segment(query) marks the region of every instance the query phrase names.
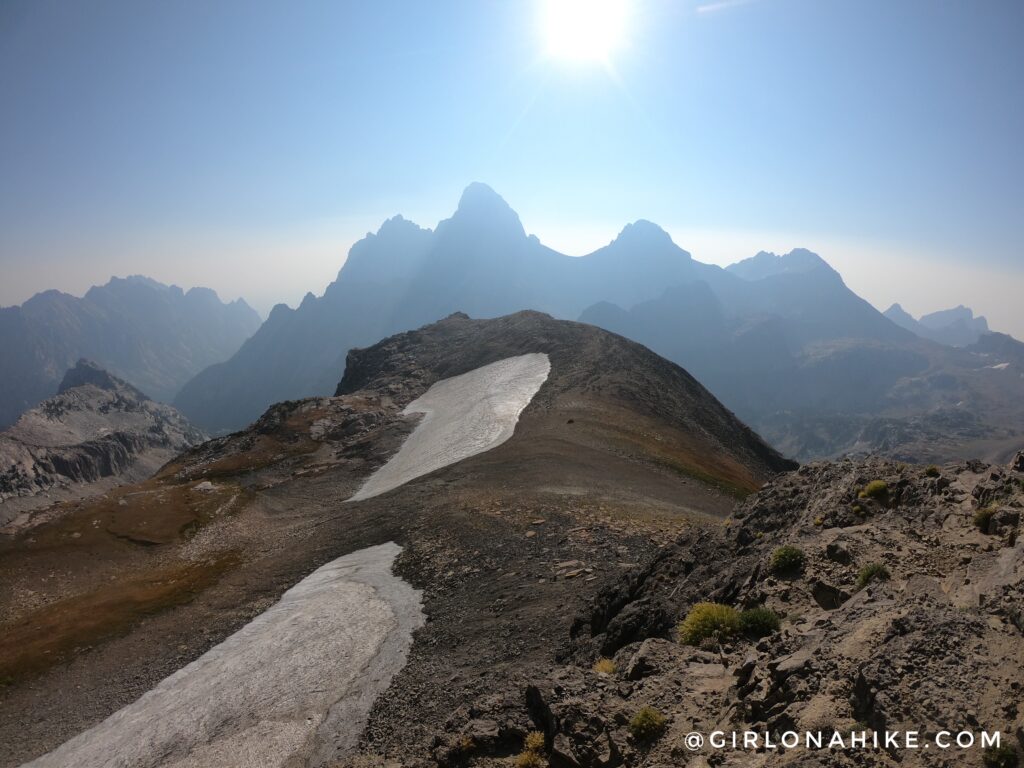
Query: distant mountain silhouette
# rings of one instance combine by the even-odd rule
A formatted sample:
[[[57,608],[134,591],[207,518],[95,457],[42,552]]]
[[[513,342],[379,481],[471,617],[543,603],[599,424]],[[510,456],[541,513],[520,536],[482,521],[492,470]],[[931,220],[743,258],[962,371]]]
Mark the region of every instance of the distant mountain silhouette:
[[[827,263],[816,254],[806,249],[798,248],[785,255],[780,256],[770,252],[762,251],[752,257],[733,264],[727,267],[727,271],[745,280],[750,281],[758,280],[783,274],[799,274],[821,269],[832,270]]]
[[[354,245],[337,278],[319,298],[309,294],[295,310],[281,305],[231,359],[208,368],[183,387],[174,404],[194,422],[211,431],[237,429],[254,420],[273,402],[331,393],[344,372],[347,351],[461,311],[475,318],[490,318],[532,308],[562,319],[580,319],[640,342],[690,371],[730,409],[791,454],[802,458],[865,451],[883,444],[887,453],[904,455],[921,450],[958,450],[977,445],[978,425],[993,417],[1000,424],[1024,422],[1024,411],[1006,422],[1007,410],[996,416],[992,403],[1017,400],[989,356],[936,345],[887,318],[848,288],[839,274],[817,255],[803,248],[779,255],[764,252],[724,269],[695,261],[658,226],[643,219],[626,226],[611,243],[584,257],[569,257],[547,247],[526,232],[517,214],[487,185],[473,184],[466,189],[454,214],[431,231],[397,216]],[[893,439],[891,425],[932,410],[960,409],[954,422],[962,427],[947,446],[933,440],[931,427],[906,429]],[[1002,452],[1013,436],[1003,435],[998,446],[980,446],[979,453]],[[889,420],[884,431],[871,422],[882,415]]]
[[[893,324],[846,287],[840,276],[815,254],[802,249],[783,256],[763,253],[727,268],[726,274],[737,279],[719,281],[714,288],[703,282],[671,287],[656,299],[641,303],[627,311],[606,302],[588,308],[579,318],[634,339],[687,368],[729,406],[752,423],[777,410],[800,407],[853,409],[870,408],[897,379],[927,368],[927,358],[911,349],[916,340],[911,334]]]
[[[427,324],[458,310],[475,317],[493,317],[533,308],[561,318],[576,319],[585,308],[602,299],[628,305],[657,295],[668,285],[700,279],[732,279],[720,268],[696,263],[657,226],[643,220],[627,226],[613,242],[584,258],[575,258],[553,251],[525,232],[517,214],[489,186],[474,183],[465,190],[454,214],[431,231],[396,216],[354,245],[338,276],[321,297],[307,296],[296,310],[278,304],[260,329],[231,360],[204,371],[184,387],[174,403],[194,421],[211,430],[237,429],[259,416],[270,402],[331,392],[343,373],[347,349],[368,345],[394,333]]]
[[[959,347],[966,347],[973,344],[990,331],[987,321],[984,317],[975,317],[972,310],[962,305],[955,308],[935,312],[916,319],[906,311],[898,303],[893,305],[884,313],[890,320],[920,337],[948,346]]]
[[[20,306],[0,309],[0,390],[0,427],[13,423],[21,413],[56,393],[63,374],[81,358],[88,358],[161,401],[170,401],[183,383],[210,364],[229,358],[259,326],[259,316],[242,299],[225,305],[210,288],[194,288],[186,292],[176,286],[167,286],[146,277],[113,278],[105,285],[91,288],[82,299],[53,290],[37,294]]]

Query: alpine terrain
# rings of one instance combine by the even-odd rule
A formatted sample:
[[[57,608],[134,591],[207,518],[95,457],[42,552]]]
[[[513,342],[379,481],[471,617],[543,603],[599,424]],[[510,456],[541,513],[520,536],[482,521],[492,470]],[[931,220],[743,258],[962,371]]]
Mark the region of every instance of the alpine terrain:
[[[115,488],[92,500],[58,503],[0,540],[0,766],[324,766],[358,768],[826,765],[910,766],[1013,765],[1024,736],[1019,700],[1022,661],[1024,453],[1003,467],[968,460],[925,466],[880,459],[794,464],[767,446],[686,371],[632,341],[595,327],[529,311],[481,321],[461,313],[351,352],[332,395],[276,403],[245,430],[192,447],[142,483]],[[1002,743],[959,750],[760,750],[692,748],[691,732],[807,730],[867,734],[914,728],[929,736],[947,728],[1000,731]]]
[[[14,425],[0,434],[0,524],[18,525],[30,510],[53,505],[56,501],[87,497],[122,483],[143,480],[181,452],[202,442],[207,437],[168,405],[154,402],[130,385],[88,361],[82,359],[64,375],[57,394],[22,415]]]

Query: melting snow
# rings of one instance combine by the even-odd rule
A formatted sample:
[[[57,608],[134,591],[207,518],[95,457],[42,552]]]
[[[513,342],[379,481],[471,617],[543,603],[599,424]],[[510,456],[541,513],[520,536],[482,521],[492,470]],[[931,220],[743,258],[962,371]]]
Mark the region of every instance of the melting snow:
[[[376,471],[350,500],[366,499],[396,488],[416,478],[496,447],[511,437],[519,417],[550,374],[550,363],[547,354],[534,353],[505,359],[436,383],[404,409],[405,414],[423,413],[424,417],[394,456],[382,467]]]
[[[1009,365],[1008,361],[1003,363],[995,364],[996,365],[987,366],[987,368],[995,370],[1003,370],[1008,369]]]
[[[24,768],[105,768],[109,766],[143,766],[169,768],[282,768],[286,765],[306,764],[312,756],[327,764],[355,745],[373,701],[404,662],[413,631],[423,623],[419,592],[391,573],[391,566],[401,547],[390,543],[357,551],[321,567],[284,594],[280,601],[233,635],[129,705]]]

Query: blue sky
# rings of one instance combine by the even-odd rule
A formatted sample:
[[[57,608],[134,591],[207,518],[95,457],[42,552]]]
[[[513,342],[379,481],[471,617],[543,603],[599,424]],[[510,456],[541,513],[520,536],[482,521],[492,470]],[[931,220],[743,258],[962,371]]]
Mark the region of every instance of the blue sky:
[[[545,0],[393,2],[183,2],[3,0],[0,9],[0,267],[0,304],[17,303],[48,286],[77,292],[114,274],[142,273],[184,285],[207,284],[228,298],[243,295],[264,312],[276,301],[297,302],[308,289],[319,293],[336,273],[350,244],[397,211],[429,227],[451,212],[464,185],[475,180],[488,182],[518,210],[527,229],[555,247],[577,255],[605,243],[628,221],[642,217],[658,222],[698,259],[726,264],[762,249],[809,247],[835,264],[853,287],[882,309],[896,299],[917,313],[964,301],[990,316],[994,325],[1024,336],[1024,257],[1024,46],[1024,4],[1011,0],[634,0],[609,61],[569,61],[550,55],[543,30]]]

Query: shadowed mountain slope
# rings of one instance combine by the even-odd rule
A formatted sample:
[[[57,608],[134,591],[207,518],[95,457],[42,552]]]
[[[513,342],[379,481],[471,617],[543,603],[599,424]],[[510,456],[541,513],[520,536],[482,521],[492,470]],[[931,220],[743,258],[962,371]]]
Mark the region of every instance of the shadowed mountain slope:
[[[725,269],[696,262],[657,226],[643,219],[626,226],[612,243],[578,259],[557,253],[527,234],[517,214],[491,188],[475,183],[466,189],[455,213],[431,232],[397,216],[353,246],[343,268],[321,298],[309,294],[296,310],[279,305],[256,334],[231,359],[204,371],[184,387],[174,403],[193,421],[213,431],[235,430],[255,419],[273,401],[329,394],[345,369],[345,352],[458,311],[485,319],[529,308],[596,325],[640,342],[689,371],[721,401],[784,452],[800,459],[879,451],[903,458],[950,457],[965,450],[985,449],[982,458],[997,459],[1014,438],[1024,442],[1024,405],[978,356],[929,342],[884,316],[847,287],[839,274],[817,255],[801,248],[782,255],[763,253]],[[998,431],[999,449],[977,442],[986,427]],[[954,422],[962,425],[940,442],[932,440],[935,430]],[[881,429],[874,419],[888,419]]]
[[[473,320],[460,313],[423,328],[395,336],[369,348],[351,350],[337,396],[368,388],[380,391],[402,390],[410,381],[426,383],[455,376],[505,358],[536,352],[548,354],[553,371],[520,422],[527,435],[536,430],[537,441],[523,438],[520,451],[559,453],[561,472],[590,446],[617,440],[624,453],[638,451],[670,468],[742,493],[757,487],[768,474],[792,467],[731,414],[690,374],[636,343],[580,323],[563,322],[537,312],[522,312],[492,320]],[[661,424],[663,433],[655,444],[645,438],[653,424]]]
[[[259,317],[242,299],[224,305],[212,290],[197,287],[186,292],[140,276],[112,279],[105,285],[91,288],[82,299],[52,290],[36,295],[20,306],[0,309],[0,368],[5,372],[0,384],[0,427],[13,423],[22,412],[55,393],[63,375],[80,358],[90,359],[161,401],[170,401],[184,382],[209,365],[230,357],[259,326]]]
[[[935,312],[916,319],[902,308],[900,304],[894,304],[884,313],[890,320],[918,336],[948,346],[961,347],[970,346],[990,331],[985,317],[975,317],[972,310],[962,305],[952,309]]]
[[[734,280],[720,269],[695,262],[661,228],[643,220],[627,226],[614,242],[588,256],[576,259],[556,252],[525,233],[519,218],[503,199],[483,183],[467,187],[454,214],[431,231],[396,216],[353,246],[337,278],[319,299],[309,294],[295,310],[279,304],[256,334],[230,360],[204,371],[184,387],[174,403],[192,419],[212,430],[236,429],[255,419],[271,403],[281,399],[328,394],[344,371],[344,356],[349,348],[368,345],[390,334],[432,322],[457,310],[475,317],[494,317],[525,309],[539,310],[560,318],[574,319],[588,306],[603,299],[628,305],[661,292],[665,286],[700,279]]]

